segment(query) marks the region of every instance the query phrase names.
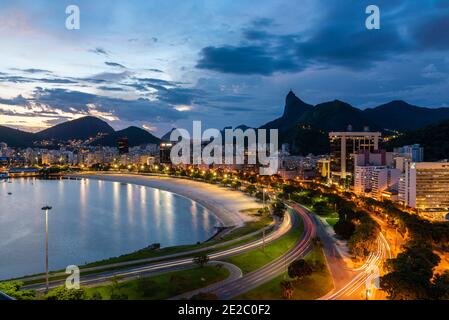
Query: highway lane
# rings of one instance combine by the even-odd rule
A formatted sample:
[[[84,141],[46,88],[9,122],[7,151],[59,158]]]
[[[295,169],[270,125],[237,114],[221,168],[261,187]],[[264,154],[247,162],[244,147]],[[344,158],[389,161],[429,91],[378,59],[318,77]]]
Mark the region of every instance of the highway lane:
[[[180,300],[189,299],[196,295],[200,293],[212,291],[222,286],[232,282],[237,279],[242,278],[243,274],[241,269],[235,265],[227,262],[219,261],[212,262],[213,263],[218,264],[222,264],[225,268],[229,270],[230,274],[229,277],[222,281],[214,283],[206,287],[197,289],[189,292],[187,292],[171,298],[168,300]]]
[[[373,286],[377,281],[376,271],[382,272],[382,266],[385,259],[392,257],[390,247],[383,234],[380,232],[377,242],[377,247],[376,251],[372,253],[361,267],[353,269],[347,266],[337,247],[335,238],[327,232],[323,223],[316,215],[309,211],[316,226],[317,230],[317,234],[322,244],[327,263],[333,279],[334,285],[334,289],[318,300],[355,300],[366,299],[367,291],[367,284],[369,287],[369,299],[379,299],[384,298],[384,293]]]
[[[304,226],[304,232],[300,240],[296,245],[285,254],[259,269],[249,273],[240,278],[230,282],[226,283],[219,287],[211,291],[203,291],[216,294],[220,300],[225,300],[233,298],[259,286],[276,277],[286,271],[289,264],[295,260],[305,256],[313,247],[311,240],[315,237],[315,226],[308,212],[296,204],[292,203],[290,205],[296,213],[294,217],[294,224],[297,228],[297,222],[299,218],[303,220]]]
[[[81,276],[80,285],[85,286],[91,286],[98,285],[109,282],[114,277],[119,277],[123,280],[133,279],[139,276],[146,276],[167,271],[179,270],[181,268],[185,268],[193,264],[193,258],[189,257],[190,258],[181,258],[173,260],[154,263],[136,267],[131,267],[119,270],[109,271]],[[265,239],[261,238],[241,245],[208,255],[211,260],[216,260],[239,254],[263,246],[264,244],[275,240],[287,233],[292,227],[294,219],[290,214],[286,214],[282,224],[275,230],[265,237]],[[33,289],[41,292],[45,290],[45,284],[40,283],[24,286],[23,289]],[[50,282],[50,289],[63,285],[66,280],[58,280]]]
[[[383,297],[383,293],[377,290],[376,286],[378,283],[378,278],[382,269],[383,262],[388,258],[391,258],[391,254],[389,246],[385,238],[381,232],[377,240],[377,248],[375,252],[371,253],[366,262],[359,268],[352,270],[357,272],[355,276],[349,279],[347,283],[341,287],[334,290],[328,294],[320,298],[320,300],[349,300],[372,299],[379,299]]]
[[[333,280],[334,288],[340,288],[346,285],[356,274],[356,272],[348,268],[336,245],[336,239],[327,231],[325,226],[323,222],[313,213],[307,209],[302,207],[309,212],[314,222],[316,227],[316,231],[317,235],[321,242],[326,261]]]
[[[99,272],[109,269],[114,268],[130,267],[138,265],[147,264],[160,261],[162,260],[173,259],[180,257],[184,257],[187,255],[192,255],[230,245],[263,233],[264,231],[267,232],[273,227],[273,232],[279,228],[283,229],[282,224],[288,223],[288,221],[283,221],[280,225],[274,222],[268,226],[237,238],[232,239],[224,242],[220,242],[216,244],[201,248],[170,254],[163,256],[154,257],[120,262],[107,264],[94,267],[90,267],[81,269],[81,272]],[[45,274],[40,274],[42,275],[31,276],[20,278],[20,281],[25,281],[25,282],[45,279]],[[57,273],[52,273],[50,277],[66,276],[65,272],[59,272]],[[270,232],[265,239],[272,239],[273,237],[269,238]]]

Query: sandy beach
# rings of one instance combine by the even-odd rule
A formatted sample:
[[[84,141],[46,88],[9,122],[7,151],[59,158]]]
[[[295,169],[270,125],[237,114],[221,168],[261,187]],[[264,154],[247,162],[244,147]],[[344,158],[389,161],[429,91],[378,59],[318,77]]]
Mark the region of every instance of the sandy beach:
[[[72,175],[77,177],[134,184],[155,188],[171,192],[186,197],[195,201],[202,205],[215,214],[225,227],[240,227],[246,222],[252,220],[253,218],[239,211],[254,208],[260,208],[261,204],[256,202],[254,199],[240,192],[231,190],[211,184],[184,179],[161,176],[146,176],[130,174],[90,174],[84,174]]]

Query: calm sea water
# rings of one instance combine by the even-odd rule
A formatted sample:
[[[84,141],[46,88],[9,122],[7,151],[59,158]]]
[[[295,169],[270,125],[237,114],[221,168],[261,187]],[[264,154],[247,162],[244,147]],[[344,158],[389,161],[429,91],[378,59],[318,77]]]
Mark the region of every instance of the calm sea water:
[[[50,270],[62,269],[71,264],[79,265],[131,252],[155,243],[161,243],[162,247],[194,243],[205,240],[213,235],[219,222],[213,214],[196,202],[166,191],[135,185],[85,179],[80,181],[72,180],[13,179],[11,184],[0,180],[0,279],[45,272],[45,214],[40,208],[47,204],[53,207],[49,214],[49,258]]]

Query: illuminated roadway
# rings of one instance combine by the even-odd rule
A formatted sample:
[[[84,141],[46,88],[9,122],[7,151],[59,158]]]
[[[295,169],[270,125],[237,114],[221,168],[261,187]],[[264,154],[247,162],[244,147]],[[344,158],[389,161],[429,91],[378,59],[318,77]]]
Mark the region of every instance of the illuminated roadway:
[[[120,277],[121,280],[136,278],[140,276],[150,275],[163,272],[188,268],[192,266],[193,262],[193,257],[181,258],[173,260],[158,262],[136,267],[136,266],[123,269],[81,276],[80,284],[86,286],[99,285],[109,281],[114,277]],[[265,237],[265,240],[262,238],[228,249],[219,252],[208,254],[209,260],[215,260],[243,253],[255,249],[275,240],[284,235],[291,230],[293,223],[296,219],[294,215],[286,214],[281,224],[272,232]],[[22,289],[33,289],[39,291],[45,290],[45,284],[39,284],[26,285]],[[50,282],[50,289],[64,284],[64,280],[57,280]],[[103,266],[100,268],[115,267],[114,263],[113,265]],[[27,280],[42,278],[42,276],[31,278],[27,278]],[[154,259],[162,260],[167,257],[159,257]],[[188,255],[190,252],[183,252],[182,255]],[[136,263],[136,261],[132,261],[128,263]],[[210,247],[203,249],[205,250],[210,249]],[[86,272],[86,270],[81,270],[81,272]]]
[[[297,225],[298,219],[302,219],[304,226],[304,231],[299,242],[297,242],[295,246],[286,253],[263,267],[247,274],[242,277],[218,287],[215,287],[214,290],[210,291],[205,290],[204,292],[210,292],[216,295],[221,300],[226,300],[235,297],[259,286],[276,277],[286,271],[288,265],[292,262],[306,255],[312,248],[312,240],[315,236],[315,226],[307,211],[295,204],[289,204],[294,210],[296,214],[293,216],[295,228]]]
[[[326,295],[320,298],[320,300],[347,300],[370,299],[382,299],[383,293],[375,288],[376,282],[378,283],[378,277],[381,271],[383,262],[388,258],[391,258],[390,248],[382,233],[381,233],[377,240],[377,248],[375,252],[371,253],[367,260],[360,268],[351,270],[357,274],[354,277],[350,278],[348,282],[341,287],[338,287]]]
[[[361,267],[354,269],[348,267],[336,246],[335,238],[327,232],[322,222],[315,216],[315,215],[311,215],[317,228],[317,234],[321,241],[329,269],[333,279],[334,285],[334,289],[330,292],[318,300],[358,300],[367,298],[367,292],[369,299],[380,299],[384,298],[383,292],[375,289],[374,284],[378,284],[378,278],[376,274],[376,270],[382,271],[382,266],[385,259],[392,257],[390,247],[383,234],[380,232],[377,242],[377,247],[376,251],[372,253]],[[367,291],[367,284],[369,288]]]
[[[366,283],[375,283],[375,275],[373,271],[381,268],[384,260],[391,257],[390,248],[383,234],[379,235],[376,252],[372,253],[367,260],[359,269],[349,269],[335,247],[335,239],[325,231],[320,221],[304,207],[294,203],[289,203],[290,207],[294,209],[295,214],[286,214],[282,223],[272,232],[263,239],[259,239],[240,245],[207,255],[214,264],[218,260],[243,253],[260,247],[279,238],[289,232],[293,226],[297,227],[298,219],[302,219],[304,226],[304,231],[300,239],[293,248],[283,255],[261,268],[242,276],[237,276],[194,292],[211,292],[217,295],[219,299],[225,300],[233,298],[259,286],[287,271],[287,266],[296,259],[303,257],[312,249],[311,241],[317,234],[323,244],[323,248],[334,282],[334,289],[319,300],[350,300],[365,299],[367,294]],[[96,286],[110,282],[112,277],[120,277],[120,280],[129,280],[144,276],[156,275],[164,272],[191,268],[193,264],[193,257],[164,261],[159,260],[169,258],[172,256],[149,258],[148,264],[110,271],[82,276],[80,284],[84,286]],[[369,294],[369,299],[383,298],[383,293],[371,287]],[[22,287],[25,289],[34,289],[38,291],[45,290],[45,284],[35,284]],[[210,249],[216,246],[175,254],[178,255],[185,255]],[[64,280],[50,282],[50,289],[64,284]],[[159,262],[150,263],[151,260],[158,260]],[[136,263],[139,261],[131,261],[126,263]],[[189,294],[183,294],[183,299]],[[95,268],[106,268],[103,266]],[[42,277],[37,275],[36,279]]]

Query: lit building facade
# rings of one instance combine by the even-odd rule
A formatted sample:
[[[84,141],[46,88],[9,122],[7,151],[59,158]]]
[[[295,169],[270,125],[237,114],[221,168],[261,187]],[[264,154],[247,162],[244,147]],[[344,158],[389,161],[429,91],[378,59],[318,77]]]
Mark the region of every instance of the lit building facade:
[[[399,194],[399,200],[405,205],[417,209],[421,212],[440,212],[447,213],[449,210],[449,163],[445,162],[412,162],[407,165],[404,176],[400,179]]]
[[[408,159],[412,162],[423,162],[424,160],[424,149],[418,144],[412,144],[414,145],[409,145],[398,148],[395,148],[394,151],[397,155]]]
[[[390,168],[385,166],[356,166],[354,173],[354,191],[355,193],[371,197],[380,200],[382,199],[382,193],[388,189],[398,184],[401,176],[401,171],[397,169]]]
[[[354,172],[354,162],[353,155],[364,149],[369,152],[373,152],[379,148],[379,141],[381,136],[381,132],[330,132],[329,135],[331,151],[331,176],[334,181],[342,181],[352,177]]]

